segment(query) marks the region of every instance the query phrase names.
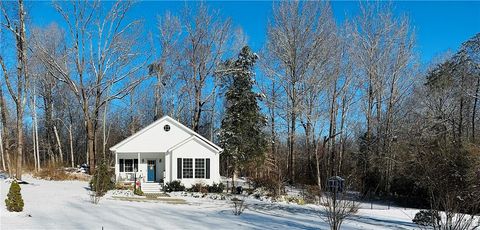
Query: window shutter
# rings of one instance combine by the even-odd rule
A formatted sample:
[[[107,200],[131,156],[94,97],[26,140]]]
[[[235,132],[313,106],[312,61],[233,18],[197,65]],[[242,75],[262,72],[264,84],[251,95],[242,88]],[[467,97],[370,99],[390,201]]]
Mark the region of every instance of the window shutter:
[[[124,172],[124,159],[120,159],[120,166],[119,170],[120,172]]]
[[[206,163],[205,167],[206,165],[206,172],[205,177],[206,179],[210,179],[210,159],[208,158],[206,158],[205,165]]]
[[[178,179],[182,179],[182,158],[177,158],[177,177]]]

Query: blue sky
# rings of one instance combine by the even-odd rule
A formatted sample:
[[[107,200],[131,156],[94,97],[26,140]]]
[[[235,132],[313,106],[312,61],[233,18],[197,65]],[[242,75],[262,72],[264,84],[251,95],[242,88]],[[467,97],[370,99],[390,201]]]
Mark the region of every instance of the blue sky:
[[[405,14],[409,17],[416,33],[417,47],[422,62],[427,63],[433,58],[449,50],[455,51],[461,43],[480,31],[480,1],[465,1],[461,2],[451,1],[399,1],[393,3],[394,13],[398,15]],[[249,38],[249,44],[253,49],[257,50],[263,47],[267,25],[272,8],[272,1],[216,1],[207,3],[211,8],[219,10],[222,16],[231,18],[235,26],[242,27]],[[155,32],[156,26],[156,16],[162,14],[166,11],[180,12],[186,4],[192,4],[192,2],[177,1],[169,2],[146,1],[137,3],[130,16],[136,18],[143,18],[145,23],[145,30]],[[51,6],[51,1],[29,3],[30,16],[34,25],[45,25],[55,21],[61,21],[60,17]],[[333,1],[332,6],[336,20],[340,23],[346,19],[358,15],[358,2],[350,1]]]

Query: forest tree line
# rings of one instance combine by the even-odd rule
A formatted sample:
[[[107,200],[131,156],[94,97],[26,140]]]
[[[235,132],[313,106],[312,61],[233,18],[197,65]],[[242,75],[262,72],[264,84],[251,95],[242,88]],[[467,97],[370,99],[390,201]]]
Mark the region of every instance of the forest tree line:
[[[390,3],[361,3],[359,13],[341,22],[336,21],[329,2],[273,2],[267,27],[265,44],[257,53],[254,88],[260,96],[258,102],[266,120],[263,130],[266,139],[263,154],[254,153],[240,168],[233,168],[230,154],[222,155],[221,168],[223,176],[247,176],[280,187],[286,184],[318,185],[323,190],[328,178],[338,175],[346,179],[353,189],[366,196],[390,196],[404,201],[413,200],[432,204],[435,197],[464,197],[465,204],[478,198],[480,148],[479,143],[480,33],[461,44],[459,49],[443,55],[427,64],[422,64],[416,47],[415,32],[407,16],[394,14]],[[24,170],[38,171],[46,167],[75,167],[86,162],[93,171],[97,163],[104,160],[113,166],[114,158],[108,148],[164,115],[169,115],[218,144],[221,124],[225,114],[225,95],[229,84],[220,71],[226,60],[233,59],[248,42],[248,36],[228,17],[200,2],[177,13],[165,12],[154,18],[132,18],[131,13],[136,4],[127,1],[107,2],[91,1],[51,2],[61,19],[46,26],[36,26],[28,17],[28,2],[1,2],[0,41],[1,85],[0,89],[1,151],[2,169],[20,179]],[[143,28],[144,20],[156,20],[157,28]]]

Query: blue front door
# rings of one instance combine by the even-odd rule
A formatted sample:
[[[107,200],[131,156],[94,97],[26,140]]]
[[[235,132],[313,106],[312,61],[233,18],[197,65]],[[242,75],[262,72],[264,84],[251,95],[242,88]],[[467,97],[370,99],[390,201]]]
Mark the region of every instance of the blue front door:
[[[155,181],[155,175],[156,169],[155,160],[148,160],[148,166],[147,181]]]

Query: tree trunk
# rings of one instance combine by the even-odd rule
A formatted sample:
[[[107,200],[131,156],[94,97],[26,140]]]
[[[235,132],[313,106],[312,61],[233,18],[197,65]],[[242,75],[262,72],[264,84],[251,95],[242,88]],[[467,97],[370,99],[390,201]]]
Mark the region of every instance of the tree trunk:
[[[69,129],[68,127],[69,135],[69,143],[70,147],[71,163],[71,167],[74,168],[75,166],[73,146],[73,141],[72,126],[73,125],[69,124]]]
[[[296,122],[296,99],[294,95],[295,95],[295,86],[293,83],[292,88],[292,105],[290,113],[290,123],[289,144],[289,148],[288,146],[289,154],[289,162],[290,164],[288,168],[289,168],[290,180],[291,184],[295,183],[295,153],[294,149],[295,147],[295,142]]]
[[[23,137],[24,134],[23,129],[23,109],[21,105],[17,107],[17,120],[16,124],[17,134],[17,145],[16,174],[16,178],[19,180],[23,179],[22,178],[22,174],[23,170],[22,166],[23,160],[23,144],[24,146]]]
[[[195,104],[193,120],[192,126],[194,131],[197,132],[199,131],[199,126],[201,115],[202,109],[201,94],[201,90],[196,88],[195,91]]]
[[[106,124],[108,108],[108,102],[105,103],[105,104],[103,116],[102,129],[103,130],[102,132],[103,136],[102,143],[103,141],[102,146],[103,160],[106,160],[106,153],[107,137]]]
[[[86,118],[86,123],[87,143],[87,148],[89,167],[89,171],[92,176],[95,170],[96,161],[95,150],[95,132],[93,122],[90,118]]]
[[[46,130],[44,135],[46,140],[46,150],[51,159],[52,163],[53,163],[55,158],[54,155],[54,146],[56,145],[54,137],[54,130],[53,125],[54,127],[53,108],[53,99],[52,92],[53,84],[50,84],[49,79],[49,75],[44,76],[45,80],[45,84],[43,87],[43,100],[45,111],[44,110],[45,128]]]
[[[338,173],[341,174],[342,169],[343,159],[345,151],[346,143],[345,143],[347,138],[345,132],[345,128],[346,118],[347,120],[346,114],[348,109],[347,100],[347,92],[344,92],[344,94],[342,97],[341,113],[342,113],[341,117],[340,126],[340,134],[341,132],[340,139],[340,146],[338,160]]]
[[[478,102],[479,93],[480,85],[480,76],[477,76],[477,81],[475,93],[474,102],[473,108],[471,121],[472,127],[472,142],[476,141],[475,140],[475,128],[476,113]]]
[[[58,132],[56,125],[54,125],[54,133],[56,138],[58,150],[59,154],[58,152],[60,159],[60,164],[62,167],[64,162],[62,148],[61,143]]]
[[[36,144],[38,144],[34,141],[36,140],[35,137],[35,125],[36,124],[32,123],[32,136],[33,150],[34,160],[35,172],[39,171],[38,170],[37,163]]]
[[[5,171],[6,171],[5,158],[4,150],[3,145],[2,131],[0,128],[0,152],[2,160],[2,170]]]
[[[18,0],[19,6],[18,12],[19,14],[19,22],[20,26],[17,37],[18,67],[17,74],[18,72],[17,91],[16,105],[17,115],[17,120],[16,124],[17,134],[17,157],[16,178],[20,180],[22,179],[22,175],[23,151],[24,140],[23,139],[24,134],[23,125],[24,109],[25,99],[25,95],[24,88],[27,81],[27,64],[26,39],[25,18],[25,14],[23,0]]]
[[[39,145],[38,130],[38,126],[37,117],[35,117],[35,142],[37,143],[36,146],[36,151],[35,151],[37,155],[36,160],[37,158],[37,164],[38,170],[41,170],[40,154]]]
[[[336,151],[336,136],[335,138],[336,130],[336,125],[338,108],[337,103],[337,78],[334,79],[332,91],[333,89],[331,100],[329,115],[330,120],[329,125],[328,147],[328,151],[330,152],[330,164],[331,176],[336,176],[336,161],[335,157]]]
[[[38,125],[36,107],[36,96],[35,85],[33,86],[32,105],[32,137],[34,154],[35,166],[35,170],[38,171],[40,170],[39,150],[38,133]]]
[[[3,92],[3,88],[1,86],[0,88],[0,114],[2,130],[0,132],[4,132],[3,133],[2,139],[0,139],[0,142],[3,142],[4,156],[6,157],[7,165],[6,165],[8,170],[9,176],[12,176],[12,162],[10,158],[10,145],[8,129],[7,127],[8,123],[8,112],[6,103]],[[7,76],[7,70],[2,58],[0,56],[0,62],[3,72],[4,76]]]

